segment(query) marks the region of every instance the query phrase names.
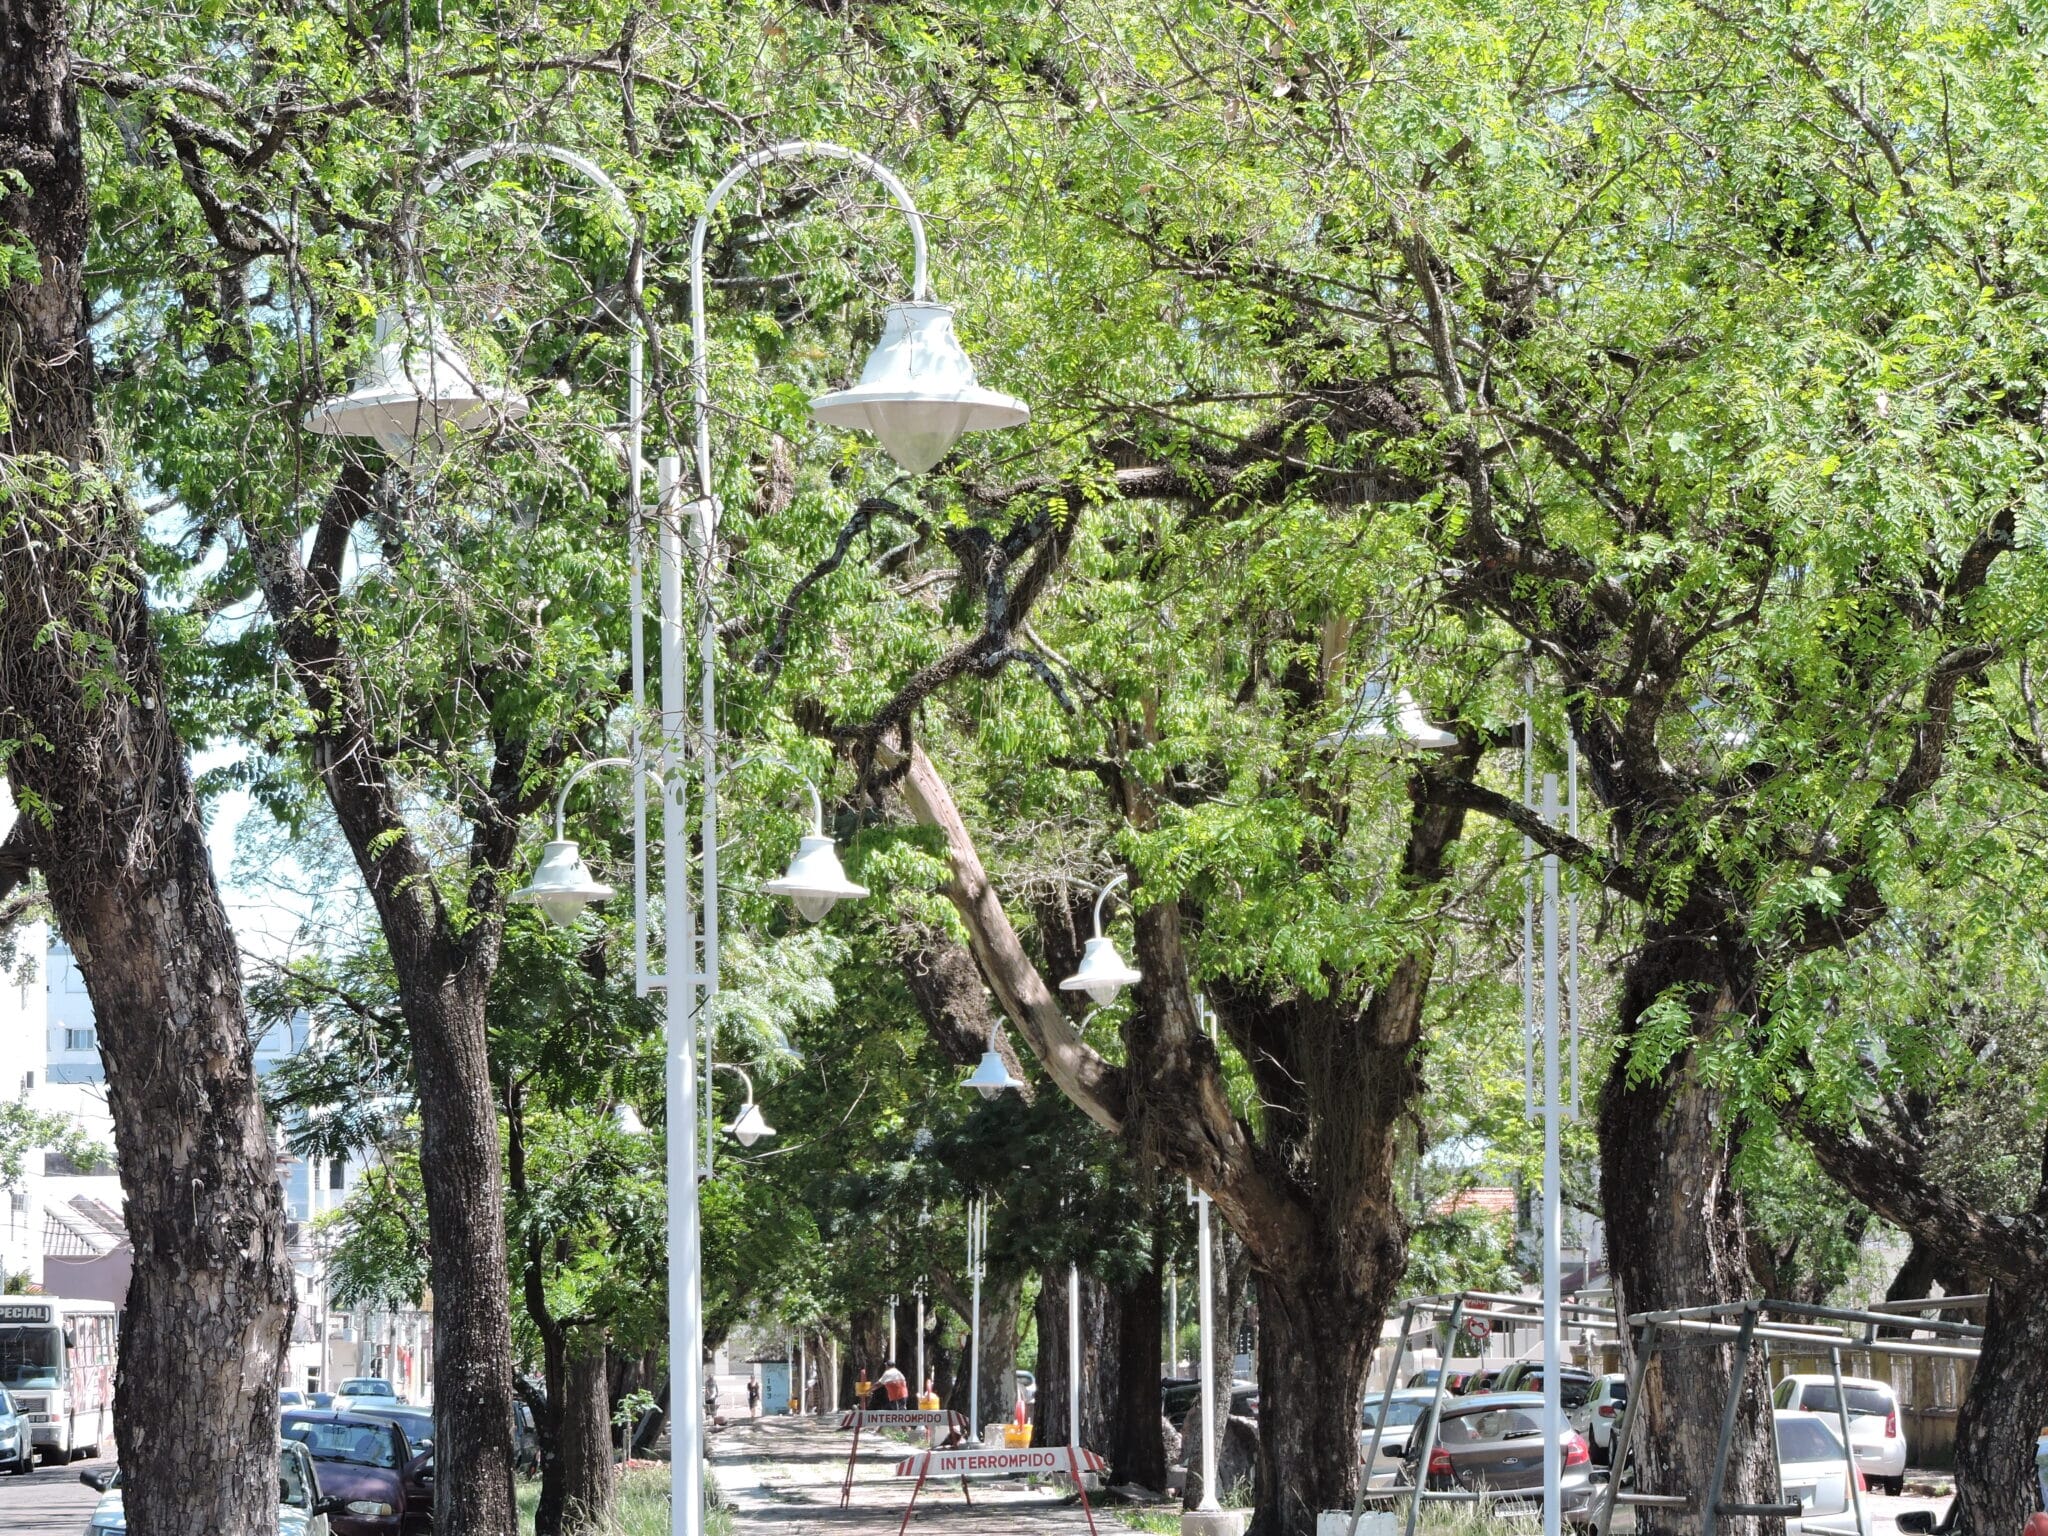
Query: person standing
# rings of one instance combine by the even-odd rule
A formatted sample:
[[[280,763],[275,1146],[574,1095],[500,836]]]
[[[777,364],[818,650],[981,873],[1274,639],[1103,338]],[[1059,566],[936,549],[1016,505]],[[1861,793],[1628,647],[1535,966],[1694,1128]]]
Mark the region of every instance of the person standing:
[[[759,1417],[760,1391],[760,1385],[757,1379],[750,1376],[747,1383],[747,1396],[749,1415]]]
[[[879,1383],[885,1390],[888,1408],[901,1409],[908,1407],[909,1390],[907,1379],[894,1361],[889,1361],[879,1379]]]

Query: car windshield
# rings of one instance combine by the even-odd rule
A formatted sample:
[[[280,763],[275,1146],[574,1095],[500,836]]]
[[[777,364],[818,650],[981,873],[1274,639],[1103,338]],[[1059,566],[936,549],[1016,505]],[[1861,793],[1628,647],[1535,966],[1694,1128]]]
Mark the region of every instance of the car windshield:
[[[289,1448],[280,1447],[279,1456],[279,1504],[310,1511],[314,1502],[313,1492],[306,1477],[306,1469],[299,1455]]]
[[[1611,1401],[1618,1402],[1623,1402],[1627,1401],[1628,1389],[1626,1379],[1619,1379],[1609,1382],[1608,1387],[1608,1394]]]
[[[1843,1457],[1839,1440],[1823,1421],[1812,1419],[1779,1418],[1775,1422],[1778,1456],[1781,1463],[1840,1461]]]
[[[1409,1399],[1394,1401],[1389,1407],[1386,1422],[1388,1427],[1411,1426],[1420,1419],[1428,1407],[1427,1401]],[[1364,1406],[1362,1421],[1365,1427],[1370,1428],[1379,1422],[1381,1404],[1377,1401],[1367,1401]]]
[[[1853,1415],[1885,1416],[1893,1410],[1887,1394],[1875,1389],[1850,1386],[1845,1388],[1849,1411]],[[1804,1388],[1798,1406],[1806,1411],[1832,1413],[1839,1412],[1835,1388],[1829,1385],[1810,1385]]]
[[[285,1436],[303,1442],[316,1460],[336,1461],[383,1468],[395,1468],[399,1463],[393,1434],[389,1429],[345,1422],[302,1421],[284,1423],[282,1431]]]
[[[375,1395],[390,1396],[394,1395],[391,1385],[387,1380],[371,1378],[346,1379],[341,1385],[340,1391],[344,1395]]]
[[[59,1386],[62,1367],[62,1335],[58,1328],[45,1324],[0,1326],[0,1385],[11,1389]]]
[[[1541,1423],[1532,1411],[1516,1408],[1502,1407],[1448,1417],[1443,1422],[1440,1439],[1447,1448],[1542,1436]]]

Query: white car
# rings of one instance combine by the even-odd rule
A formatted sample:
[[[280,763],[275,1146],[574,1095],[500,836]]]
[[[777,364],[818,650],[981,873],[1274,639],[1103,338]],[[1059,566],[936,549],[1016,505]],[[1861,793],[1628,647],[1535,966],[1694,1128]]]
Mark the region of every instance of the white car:
[[[1568,1414],[1569,1421],[1588,1441],[1595,1464],[1610,1464],[1613,1453],[1614,1437],[1626,1406],[1628,1379],[1625,1374],[1600,1375],[1594,1381],[1586,1401]]]
[[[1895,1496],[1902,1493],[1907,1462],[1907,1444],[1903,1434],[1897,1394],[1889,1384],[1875,1379],[1843,1377],[1843,1386],[1850,1417],[1850,1438],[1858,1465],[1868,1482]],[[1773,1407],[1835,1416],[1838,1410],[1833,1376],[1809,1375],[1786,1375],[1773,1391]]]
[[[1394,1487],[1415,1426],[1426,1414],[1435,1397],[1434,1389],[1402,1388],[1394,1392],[1373,1463],[1367,1472],[1368,1488]],[[1359,1452],[1362,1463],[1371,1450],[1374,1426],[1378,1422],[1384,1398],[1382,1392],[1368,1392],[1363,1402]]]
[[[390,1381],[382,1378],[359,1377],[342,1380],[333,1402],[334,1411],[349,1411],[359,1407],[402,1407],[406,1401],[395,1390]]]
[[[319,1496],[316,1468],[305,1446],[295,1441],[279,1440],[279,1485],[278,1536],[331,1536],[328,1518]],[[81,1473],[79,1479],[102,1493],[88,1523],[84,1536],[124,1536],[127,1528],[119,1468],[107,1474]]]
[[[1780,1408],[1772,1412],[1781,1487],[1785,1500],[1799,1502],[1801,1515],[1784,1523],[1789,1536],[1871,1536],[1871,1520],[1867,1511],[1862,1525],[1858,1527],[1850,1480],[1863,1476],[1844,1451],[1836,1415]]]

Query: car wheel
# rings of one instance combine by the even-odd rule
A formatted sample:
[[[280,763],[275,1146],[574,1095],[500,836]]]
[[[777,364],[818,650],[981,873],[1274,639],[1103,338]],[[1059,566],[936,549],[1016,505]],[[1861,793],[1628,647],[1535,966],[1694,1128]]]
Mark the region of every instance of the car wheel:
[[[1902,1496],[1904,1489],[1904,1479],[1902,1475],[1893,1477],[1884,1480],[1884,1490],[1887,1495],[1893,1497]]]

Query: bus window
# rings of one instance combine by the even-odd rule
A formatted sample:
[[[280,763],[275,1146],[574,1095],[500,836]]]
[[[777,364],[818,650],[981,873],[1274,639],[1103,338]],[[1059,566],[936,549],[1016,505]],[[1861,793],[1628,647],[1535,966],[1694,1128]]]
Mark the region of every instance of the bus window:
[[[0,1388],[15,1389],[59,1386],[62,1367],[62,1335],[57,1328],[46,1325],[0,1325]]]

